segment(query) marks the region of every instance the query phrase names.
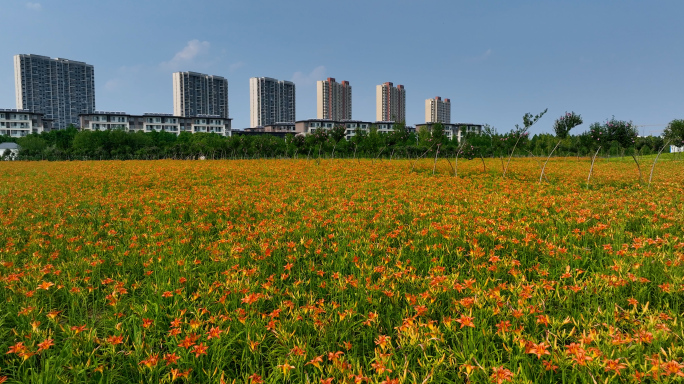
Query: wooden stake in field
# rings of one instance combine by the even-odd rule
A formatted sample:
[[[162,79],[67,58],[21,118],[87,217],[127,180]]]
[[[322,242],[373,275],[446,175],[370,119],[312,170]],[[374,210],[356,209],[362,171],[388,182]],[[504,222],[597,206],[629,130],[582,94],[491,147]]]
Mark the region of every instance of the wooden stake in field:
[[[454,174],[455,177],[457,177],[458,158],[464,147],[466,143],[465,140],[464,140],[462,144],[458,147],[455,159]]]
[[[413,171],[416,163],[419,159],[425,156],[434,145],[434,142],[433,145],[428,148],[428,150],[422,155],[418,157],[417,158],[413,163],[412,166],[411,171]]]
[[[530,128],[532,126],[546,113],[548,109],[546,109],[539,114],[535,116],[527,112],[523,117],[524,127],[519,127],[517,124],[515,133],[516,133],[518,137],[509,156],[508,162],[507,162],[503,172],[503,178],[505,178],[511,160],[515,150],[519,142],[522,137],[527,135]]]
[[[592,159],[591,165],[587,180],[587,188],[589,187],[589,183],[593,169],[594,164],[596,157],[598,154],[601,148],[601,146],[599,146],[595,154]]]
[[[379,157],[386,148],[386,147],[387,146],[383,147],[376,157],[372,160],[372,164],[373,164],[375,160],[379,158]]]
[[[641,168],[640,170],[640,165],[634,154],[632,154],[632,158],[633,158],[637,166],[639,174],[639,182],[641,183],[643,182]]]
[[[435,174],[436,164],[437,157],[439,153],[439,149],[441,145],[442,144],[437,144],[437,147],[434,161],[433,166],[432,175],[434,175]]]
[[[658,158],[662,152],[669,143],[670,141],[668,140],[658,153],[652,165],[652,167],[650,173],[648,184],[648,189],[650,189],[654,168],[658,159]]]
[[[560,145],[561,141],[559,141],[553,149],[547,158],[547,159],[542,168],[540,176],[539,183],[541,183],[542,179],[544,176],[544,171],[547,164],[550,158],[558,146]]]

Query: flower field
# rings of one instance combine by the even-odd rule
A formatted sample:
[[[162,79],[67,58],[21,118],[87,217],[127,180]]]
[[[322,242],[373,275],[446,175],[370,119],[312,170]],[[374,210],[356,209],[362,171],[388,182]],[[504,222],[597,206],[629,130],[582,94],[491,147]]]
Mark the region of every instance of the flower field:
[[[504,180],[501,159],[458,161],[458,178],[445,161],[422,160],[412,169],[412,161],[330,160],[7,162],[0,163],[0,382],[11,383],[183,383],[534,383],[679,382],[684,376],[684,230],[684,163],[661,159],[648,189],[632,160],[597,160],[588,186],[589,159],[552,159],[546,167],[547,182],[538,183],[540,167],[535,159],[513,159]],[[642,165],[646,180],[651,166]]]

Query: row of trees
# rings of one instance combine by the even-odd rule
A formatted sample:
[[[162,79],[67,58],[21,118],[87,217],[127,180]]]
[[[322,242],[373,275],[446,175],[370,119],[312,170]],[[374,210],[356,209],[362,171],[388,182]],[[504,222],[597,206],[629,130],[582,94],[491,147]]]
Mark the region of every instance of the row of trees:
[[[570,131],[582,123],[581,116],[573,112],[565,114],[556,120],[553,126],[554,134],[544,133],[530,136],[529,130],[547,111],[537,115],[527,114],[523,117],[523,124],[506,133],[499,133],[493,127],[484,126],[482,134],[467,134],[459,142],[455,136],[450,140],[441,124],[434,124],[431,131],[410,132],[403,124],[396,125],[393,132],[386,134],[378,132],[375,128],[359,132],[349,140],[345,139],[345,127],[336,127],[330,130],[319,130],[308,136],[288,135],[285,139],[267,135],[222,137],[216,134],[183,132],[179,135],[167,132],[128,132],[121,130],[97,131],[80,131],[73,127],[19,138],[0,137],[0,142],[15,141],[22,147],[18,158],[28,160],[110,159],[209,158],[302,157],[367,157],[414,158],[437,152],[441,156],[460,156],[471,159],[477,157],[542,156],[553,154],[564,156],[590,156],[600,147],[603,155],[616,156],[657,153],[667,144],[684,146],[684,120],[674,120],[668,126],[663,137],[638,137],[638,132],[633,123],[612,118],[602,123],[593,123],[587,132],[571,136]]]

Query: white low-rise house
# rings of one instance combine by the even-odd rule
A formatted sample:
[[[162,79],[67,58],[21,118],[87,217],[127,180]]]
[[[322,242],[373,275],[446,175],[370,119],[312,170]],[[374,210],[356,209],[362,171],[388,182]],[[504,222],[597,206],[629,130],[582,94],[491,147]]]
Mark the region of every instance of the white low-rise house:
[[[329,119],[310,119],[306,120],[295,121],[295,132],[302,133],[306,135],[311,134],[315,132],[320,129],[329,130],[342,123]]]
[[[33,133],[39,134],[45,131],[50,131],[52,126],[52,120],[45,119],[41,113],[34,113],[27,110],[17,109],[0,109],[0,135],[3,135],[17,138],[26,136]]]
[[[368,132],[372,123],[364,121],[354,120],[343,120],[344,127],[346,128],[345,133],[345,138],[348,140],[352,139],[358,132],[363,131]]]
[[[374,124],[377,129],[378,133],[390,133],[394,131],[394,128],[397,123],[394,121],[376,121]]]
[[[679,147],[672,145],[670,147],[670,153],[680,153],[684,152],[684,146]]]
[[[453,140],[455,136],[457,140],[460,143],[463,136],[466,134],[474,133],[475,134],[481,134],[483,125],[478,124],[464,123],[441,123],[444,128],[444,132],[446,136],[449,140]],[[433,126],[438,123],[429,122],[424,124],[417,124],[416,128],[418,131],[426,129],[431,132]]]
[[[171,114],[151,113],[146,113],[142,115],[129,115],[122,112],[101,112],[100,111],[90,114],[79,114],[81,130],[97,130],[122,129],[131,132],[135,132],[139,131],[146,132],[159,132],[163,131],[173,133],[178,135],[183,132],[198,133],[202,132],[207,133],[216,133],[222,136],[231,136],[231,125],[232,119],[228,118],[223,118],[217,115],[199,115],[191,117],[185,117],[175,116]]]
[[[0,157],[1,157],[7,160],[11,160],[17,156],[21,148],[18,144],[11,142],[6,142],[4,143],[0,143]]]
[[[307,135],[313,133],[319,129],[332,130],[334,127],[341,126],[345,128],[345,138],[348,140],[355,136],[361,131],[369,132],[371,127],[375,127],[379,133],[383,133],[388,134],[393,132],[397,123],[393,121],[378,121],[374,122],[355,120],[342,120],[338,121],[327,119],[308,119],[295,122],[295,132]],[[414,128],[407,126],[408,131],[414,131]]]

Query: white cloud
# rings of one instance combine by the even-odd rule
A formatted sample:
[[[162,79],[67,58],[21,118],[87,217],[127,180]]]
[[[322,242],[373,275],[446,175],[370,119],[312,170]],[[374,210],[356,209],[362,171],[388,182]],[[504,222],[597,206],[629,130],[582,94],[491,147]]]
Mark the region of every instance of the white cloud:
[[[292,77],[292,80],[295,84],[303,86],[312,85],[316,83],[316,81],[323,80],[325,79],[326,70],[325,66],[319,66],[315,68],[309,73],[307,74],[300,72],[295,72]]]
[[[493,53],[492,49],[488,49],[482,54],[477,56],[471,57],[466,58],[466,61],[472,63],[478,63],[487,60]]]
[[[120,86],[121,82],[119,79],[109,79],[105,84],[104,88],[108,91],[113,91],[117,90]]]
[[[245,66],[245,63],[242,61],[240,61],[235,63],[231,65],[230,64],[229,70],[231,73],[244,66]]]
[[[28,2],[27,4],[26,2],[26,7],[31,10],[37,11],[41,11],[42,10],[42,6],[40,3]]]
[[[188,42],[182,50],[176,53],[174,57],[170,61],[161,63],[161,65],[168,68],[176,69],[182,66],[187,66],[193,64],[197,64],[197,59],[208,54],[210,47],[210,43],[206,41],[201,42],[196,39]]]

